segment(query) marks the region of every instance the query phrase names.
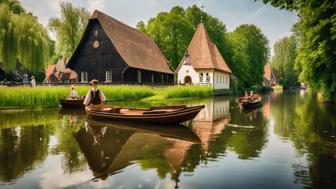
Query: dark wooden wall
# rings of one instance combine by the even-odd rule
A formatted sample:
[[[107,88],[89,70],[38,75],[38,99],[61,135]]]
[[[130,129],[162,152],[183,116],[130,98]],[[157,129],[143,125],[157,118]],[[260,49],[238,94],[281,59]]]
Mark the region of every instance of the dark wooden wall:
[[[0,67],[0,81],[3,81],[5,78],[5,73]]]
[[[97,79],[102,82],[105,81],[105,75],[106,71],[112,71],[112,81],[118,83],[122,82],[122,73],[125,68],[127,68],[127,65],[116,50],[115,48],[100,24],[97,20],[93,20],[89,22],[88,29],[84,35],[84,40],[80,45],[78,51],[74,55],[74,56],[68,64],[68,68],[69,67],[77,72],[79,81],[80,81],[80,72],[88,72],[88,80]],[[99,48],[93,48],[93,44],[95,40],[99,40]],[[98,30],[98,37],[93,33]]]
[[[84,37],[77,50],[70,61],[66,66],[72,69],[78,73],[78,82],[81,82],[81,77],[80,72],[88,72],[88,81],[93,79],[97,79],[101,82],[104,82],[106,79],[106,71],[112,71],[112,83],[138,83],[138,76],[137,69],[128,67],[127,63],[121,57],[98,21],[99,20],[91,20],[88,25],[88,27],[83,37]],[[173,74],[168,74],[156,72],[149,71],[145,70],[141,70],[141,83],[152,83],[151,75],[154,74],[155,81],[154,84],[162,84],[162,74],[164,75],[163,84],[173,84],[174,80]],[[93,44],[95,40],[99,40],[99,47],[94,49]],[[95,37],[95,31],[98,31],[98,35]]]
[[[127,83],[138,83],[138,70],[142,71],[141,72],[141,83],[146,83],[148,84],[153,83],[152,80],[152,73],[154,76],[154,84],[173,84],[174,80],[174,75],[172,74],[163,73],[159,72],[155,72],[146,70],[142,70],[134,68],[129,68],[125,71],[124,76],[124,82]]]

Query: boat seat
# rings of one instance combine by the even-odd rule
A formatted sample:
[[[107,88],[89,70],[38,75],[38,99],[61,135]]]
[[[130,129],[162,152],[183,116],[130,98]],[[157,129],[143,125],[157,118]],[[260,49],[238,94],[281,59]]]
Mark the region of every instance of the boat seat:
[[[142,113],[145,114],[155,114],[162,113],[166,113],[169,111],[163,110],[149,110],[151,111],[146,111]]]
[[[152,111],[156,110],[171,109],[182,109],[186,108],[186,105],[176,105],[174,106],[162,106],[150,107],[149,110],[154,110]]]

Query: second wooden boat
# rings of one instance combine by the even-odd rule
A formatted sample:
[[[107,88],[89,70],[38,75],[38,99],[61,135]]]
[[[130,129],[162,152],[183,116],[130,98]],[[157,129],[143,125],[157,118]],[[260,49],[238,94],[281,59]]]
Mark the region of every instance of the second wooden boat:
[[[84,108],[84,103],[83,105],[84,99],[81,98],[77,99],[63,98],[65,99],[60,99],[60,104],[61,104],[63,108]]]
[[[241,108],[246,109],[251,109],[259,107],[261,104],[261,97],[259,96],[257,96],[252,99],[248,99],[242,98],[237,99],[237,101],[239,104]]]
[[[179,106],[168,106],[152,107],[148,109],[130,108],[122,108],[113,106],[109,106],[103,105],[105,106],[91,107],[89,106],[85,108],[88,115],[94,118],[101,118],[113,120],[124,121],[129,121],[146,123],[157,124],[177,124],[185,122],[193,119],[204,107],[204,105],[195,106],[189,107],[183,106],[185,105]]]

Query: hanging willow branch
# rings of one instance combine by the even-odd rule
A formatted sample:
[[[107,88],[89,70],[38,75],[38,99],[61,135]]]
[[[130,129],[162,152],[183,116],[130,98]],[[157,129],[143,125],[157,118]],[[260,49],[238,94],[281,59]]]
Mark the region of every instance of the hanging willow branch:
[[[47,62],[47,56],[49,52],[49,38],[47,32],[44,28],[32,15],[28,14],[22,14],[18,15],[12,13],[6,5],[0,5],[0,61],[4,66],[4,67],[7,72],[11,72],[15,71],[18,62],[22,64],[27,70],[35,74],[38,72],[43,70]]]
[[[49,52],[49,39],[46,31],[43,26],[36,22],[34,16],[26,15],[20,20],[20,24],[18,26],[18,58],[24,67],[34,73],[36,73],[43,70],[47,61],[47,56]]]
[[[13,20],[11,16],[12,15],[7,6],[0,6],[0,63],[2,63],[4,67],[8,72],[12,72],[16,69],[16,65],[17,61],[16,57],[17,51],[16,53],[17,42],[16,33]]]

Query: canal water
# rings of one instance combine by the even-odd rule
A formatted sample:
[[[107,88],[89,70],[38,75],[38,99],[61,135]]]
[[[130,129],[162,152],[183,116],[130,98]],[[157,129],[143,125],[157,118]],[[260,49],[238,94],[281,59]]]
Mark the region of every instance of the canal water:
[[[51,109],[28,111],[1,111],[0,116],[0,188],[157,188],[183,188],[187,189],[236,188],[287,188],[336,188],[336,109],[317,102],[307,95],[299,92],[282,94],[271,94],[263,97],[263,106],[258,109],[246,112],[239,109],[233,98],[220,98],[197,100],[169,101],[163,102],[170,104],[205,104],[206,108],[193,121],[182,126],[154,126],[116,122],[108,123],[89,119],[81,112],[74,112],[57,109]],[[148,106],[150,105],[132,102],[121,105],[138,106]]]

